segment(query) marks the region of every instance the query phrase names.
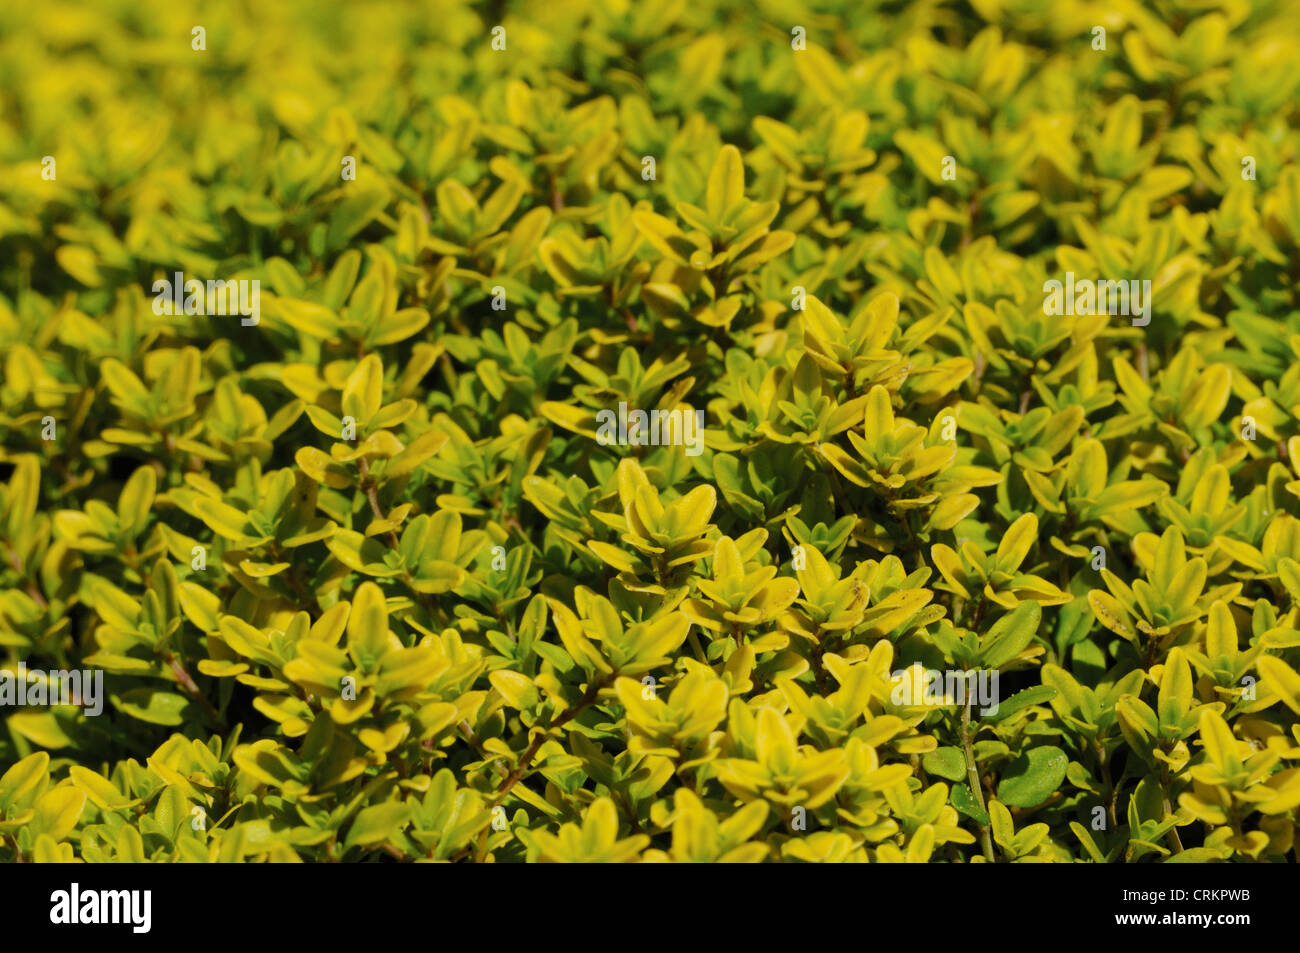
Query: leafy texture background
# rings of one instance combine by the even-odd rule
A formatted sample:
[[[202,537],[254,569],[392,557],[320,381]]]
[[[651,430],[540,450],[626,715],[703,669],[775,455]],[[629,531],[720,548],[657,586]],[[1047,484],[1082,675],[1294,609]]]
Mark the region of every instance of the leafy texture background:
[[[102,671],[105,707],[6,704],[0,736],[0,858],[25,860],[1076,861],[1291,860],[1300,792],[1300,475],[1300,200],[1295,2],[649,3],[227,3],[104,0],[0,9],[0,649],[10,672]],[[1048,314],[1043,284],[1066,278],[1150,282],[1149,324],[1122,314]],[[155,280],[259,281],[259,319],[154,308]],[[702,442],[644,446],[602,440],[599,414],[619,407],[704,414]],[[910,694],[928,671],[997,673],[998,706]]]

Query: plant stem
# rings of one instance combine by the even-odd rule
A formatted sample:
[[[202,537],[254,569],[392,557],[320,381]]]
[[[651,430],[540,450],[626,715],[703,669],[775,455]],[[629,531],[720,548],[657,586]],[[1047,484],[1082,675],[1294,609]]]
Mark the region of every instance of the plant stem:
[[[199,702],[215,722],[222,730],[226,730],[226,723],[217,710],[202,692],[198,685],[179,660],[169,651],[165,651],[162,658],[169,666],[180,684],[195,701]]]
[[[521,756],[517,765],[503,781],[494,798],[494,804],[500,803],[513,786],[524,776],[541,746],[552,731],[561,727],[595,701],[600,691],[609,680],[605,678],[591,683],[582,697],[536,734],[528,747]]]
[[[968,783],[981,812],[987,813],[972,745],[973,733],[971,729],[971,708],[973,699],[968,694],[962,710],[961,727],[961,738],[966,763]],[[980,823],[980,841],[984,855],[989,862],[996,862],[988,825]]]
[[[1107,789],[1107,811],[1112,831],[1116,830],[1118,826],[1115,802],[1116,802],[1117,792],[1112,777],[1109,765],[1106,759],[1104,749],[1099,740],[1094,739],[1094,749],[1097,756],[1104,783]]]
[[[819,692],[824,696],[830,694],[830,688],[827,681],[823,660],[824,649],[821,640],[820,630],[814,634],[818,641],[813,644],[810,654],[815,681]]]
[[[1167,816],[1172,817],[1173,813],[1170,794],[1170,780],[1167,766],[1162,766],[1162,775],[1161,780],[1163,803],[1163,808]],[[1184,849],[1175,824],[1167,833],[1166,838],[1175,853],[1181,853]],[[1239,824],[1236,831],[1240,837]]]
[[[370,478],[368,462],[362,457],[358,462],[362,479],[361,488],[366,495],[375,518],[380,521],[386,520],[377,495],[377,487]],[[397,550],[400,546],[398,538],[393,530],[389,529],[387,533],[387,537],[393,549]]]

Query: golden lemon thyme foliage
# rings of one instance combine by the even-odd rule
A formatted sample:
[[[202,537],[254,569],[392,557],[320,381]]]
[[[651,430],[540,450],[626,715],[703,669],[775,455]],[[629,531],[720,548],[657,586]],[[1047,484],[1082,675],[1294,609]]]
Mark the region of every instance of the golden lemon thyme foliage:
[[[246,4],[100,0],[0,7],[0,557],[0,860],[914,861],[1292,861],[1300,787],[1300,182],[1297,100],[1300,19],[1295,2],[692,2]]]

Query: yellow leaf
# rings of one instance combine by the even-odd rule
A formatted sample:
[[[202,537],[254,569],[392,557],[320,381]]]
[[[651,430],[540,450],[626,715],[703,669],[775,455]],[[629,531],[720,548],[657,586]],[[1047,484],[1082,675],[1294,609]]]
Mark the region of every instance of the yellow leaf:
[[[709,176],[706,198],[706,208],[711,218],[716,222],[721,222],[727,217],[727,213],[743,201],[745,183],[743,162],[740,153],[735,146],[729,144],[723,146],[715,160]]]
[[[1038,536],[1038,519],[1033,513],[1025,513],[1009,526],[999,543],[996,553],[998,568],[1006,572],[1014,572],[1022,563]]]
[[[27,756],[9,767],[0,778],[0,812],[37,790],[48,780],[48,766],[51,759],[46,752],[40,751]]]
[[[351,612],[346,627],[349,651],[359,661],[363,658],[377,661],[388,649],[388,615],[383,591],[374,582],[365,582],[359,586],[352,600]]]
[[[382,403],[383,371],[382,363],[377,355],[371,354],[361,360],[349,376],[344,387],[342,397],[342,408],[345,416],[351,416],[359,427],[364,426],[378,411]]]
[[[70,776],[74,784],[98,807],[105,810],[115,810],[129,805],[133,802],[119,791],[111,781],[92,770],[80,765],[73,765],[69,770]]]
[[[1269,655],[1261,655],[1255,663],[1264,687],[1280,698],[1286,706],[1296,713],[1300,713],[1300,676],[1285,662],[1279,658]]]
[[[528,677],[520,673],[507,670],[499,670],[489,674],[489,680],[492,685],[513,708],[524,710],[532,708],[538,700],[538,693],[536,688]]]
[[[1241,772],[1242,764],[1237,748],[1236,740],[1227,724],[1222,717],[1212,710],[1207,709],[1201,714],[1200,727],[1201,740],[1208,758],[1217,768],[1224,778],[1232,778]]]
[[[1225,658],[1232,658],[1236,655],[1238,647],[1238,633],[1229,608],[1222,600],[1216,600],[1210,610],[1207,623],[1206,638],[1206,654],[1210,659]],[[1300,711],[1300,707],[1294,710]]]
[[[76,787],[64,785],[52,789],[37,799],[35,806],[37,816],[33,822],[34,828],[57,841],[62,839],[74,829],[84,807],[87,795]]]
[[[1193,683],[1191,671],[1186,655],[1182,648],[1177,647],[1170,650],[1162,671],[1157,701],[1157,713],[1162,726],[1176,726],[1190,709],[1193,697]]]
[[[201,497],[195,500],[193,507],[197,514],[213,531],[226,538],[237,540],[246,537],[247,521],[244,513],[220,501],[206,497]]]

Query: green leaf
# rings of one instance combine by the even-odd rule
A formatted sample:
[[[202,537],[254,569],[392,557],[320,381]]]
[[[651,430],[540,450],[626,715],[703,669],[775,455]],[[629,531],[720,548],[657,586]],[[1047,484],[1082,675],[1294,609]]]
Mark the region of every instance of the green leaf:
[[[989,814],[979,806],[967,785],[963,783],[953,785],[950,794],[950,801],[955,809],[982,825],[987,826],[991,823]]]
[[[356,846],[367,846],[381,843],[397,835],[410,819],[410,808],[404,803],[391,802],[366,808],[360,811],[350,828],[345,843],[345,848]]]
[[[964,779],[967,773],[964,755],[961,749],[953,747],[941,747],[922,755],[922,766],[926,772],[950,780],[959,781]]]
[[[329,248],[339,248],[373,220],[382,210],[387,203],[387,194],[381,191],[371,190],[353,194],[339,203],[330,217],[326,242]]]
[[[148,723],[167,726],[177,726],[183,723],[185,710],[191,703],[188,697],[158,689],[145,687],[129,690],[115,701],[116,707],[123,712]]]
[[[981,715],[981,721],[993,723],[1006,719],[1011,715],[1032,706],[1049,702],[1057,696],[1057,689],[1047,685],[1039,685],[1024,690],[999,703],[997,712],[993,714]]]
[[[1047,800],[1060,786],[1065,777],[1069,758],[1060,748],[1053,746],[1042,746],[1029,749],[1004,770],[997,789],[999,801],[1015,807],[1035,807]]]
[[[985,636],[981,646],[981,664],[990,669],[1000,669],[1016,658],[1032,641],[1037,631],[1041,617],[1041,609],[1037,603],[1031,600],[1022,602],[1014,609],[996,622]]]

